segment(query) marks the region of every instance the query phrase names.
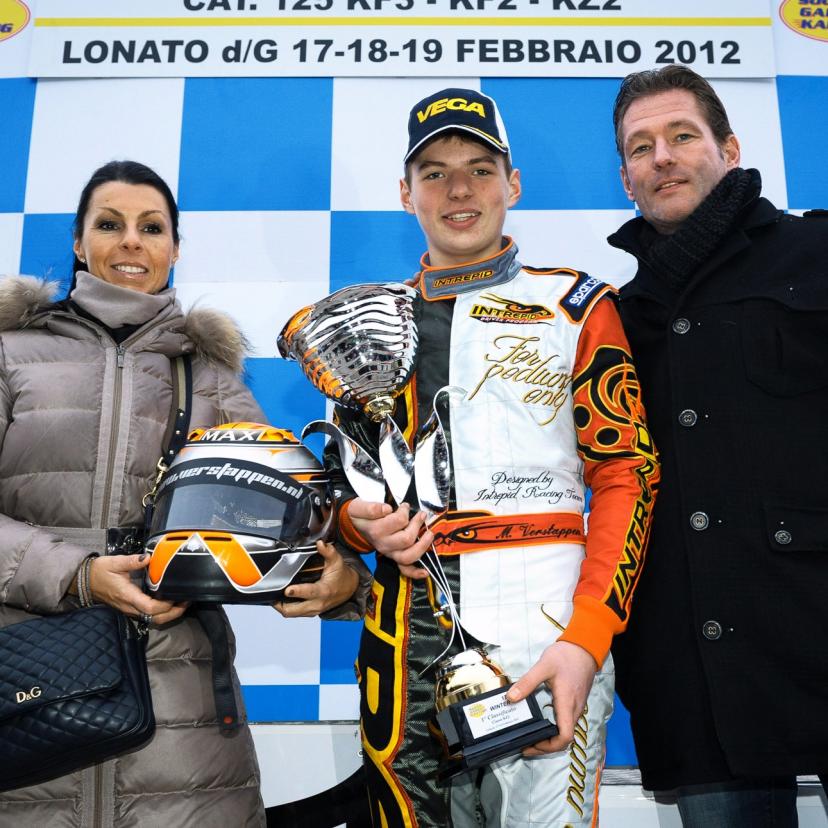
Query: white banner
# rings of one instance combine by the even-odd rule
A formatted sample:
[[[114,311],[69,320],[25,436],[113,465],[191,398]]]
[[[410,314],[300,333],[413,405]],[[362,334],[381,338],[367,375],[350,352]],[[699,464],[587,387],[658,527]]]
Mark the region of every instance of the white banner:
[[[633,70],[683,62],[709,77],[771,77],[774,73],[772,29],[767,0],[735,0],[725,3],[702,0],[671,14],[656,0],[179,0],[175,3],[152,0],[140,4],[140,16],[134,4],[88,0],[72,3],[72,17],[67,17],[63,0],[40,0],[35,14],[29,75],[39,77],[345,76],[622,76]]]

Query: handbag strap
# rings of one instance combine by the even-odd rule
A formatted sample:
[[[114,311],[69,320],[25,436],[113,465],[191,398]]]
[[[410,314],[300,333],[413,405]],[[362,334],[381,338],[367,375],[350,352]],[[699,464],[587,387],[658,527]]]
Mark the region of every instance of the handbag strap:
[[[142,503],[145,508],[145,529],[149,530],[156,494],[162,478],[177,453],[186,443],[191,418],[193,389],[192,370],[192,361],[190,353],[171,358],[172,404],[165,433],[162,440],[162,452],[156,467],[156,475],[151,487],[143,497]]]
[[[162,443],[162,460],[168,465],[186,442],[190,424],[192,404],[192,362],[190,354],[185,354],[171,359],[172,367],[171,375],[172,381],[172,406],[168,423]]]

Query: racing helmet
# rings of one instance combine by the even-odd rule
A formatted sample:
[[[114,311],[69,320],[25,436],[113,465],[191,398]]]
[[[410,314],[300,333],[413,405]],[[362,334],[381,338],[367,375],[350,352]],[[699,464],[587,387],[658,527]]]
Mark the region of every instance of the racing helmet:
[[[327,476],[316,457],[288,430],[245,421],[194,430],[162,478],[158,488],[146,544],[151,559],[146,572],[146,585],[150,595],[164,600],[217,602],[236,604],[267,604],[282,600],[287,585],[318,580],[325,563],[314,547],[316,540],[328,537],[333,515]]]

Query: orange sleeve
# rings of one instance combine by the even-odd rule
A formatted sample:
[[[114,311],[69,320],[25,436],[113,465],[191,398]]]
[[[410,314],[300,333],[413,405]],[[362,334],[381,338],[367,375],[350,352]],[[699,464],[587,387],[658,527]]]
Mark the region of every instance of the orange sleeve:
[[[584,462],[584,481],[592,491],[585,554],[575,592],[573,615],[561,638],[581,646],[591,653],[600,667],[608,653],[613,635],[625,629],[629,615],[631,599],[643,565],[651,518],[660,475],[656,452],[646,424],[639,386],[629,347],[613,299],[607,295],[598,302],[583,325],[577,349],[573,377],[573,401],[578,451]]]
[[[340,503],[337,514],[338,531],[341,540],[349,547],[355,551],[364,554],[374,551],[372,546],[361,534],[352,523],[347,507],[353,498],[351,498]]]

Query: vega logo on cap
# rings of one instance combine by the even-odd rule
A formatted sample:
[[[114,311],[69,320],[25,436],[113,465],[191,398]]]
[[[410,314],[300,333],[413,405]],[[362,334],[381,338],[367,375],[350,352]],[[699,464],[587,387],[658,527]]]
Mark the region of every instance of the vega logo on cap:
[[[28,6],[20,0],[0,0],[0,42],[7,40],[17,34],[25,28],[29,21],[31,16]]]
[[[420,124],[433,116],[448,110],[462,111],[475,113],[482,118],[486,117],[485,109],[483,103],[479,101],[468,102],[465,98],[456,97],[454,98],[446,98],[431,102],[424,110],[417,110],[417,117]]]

